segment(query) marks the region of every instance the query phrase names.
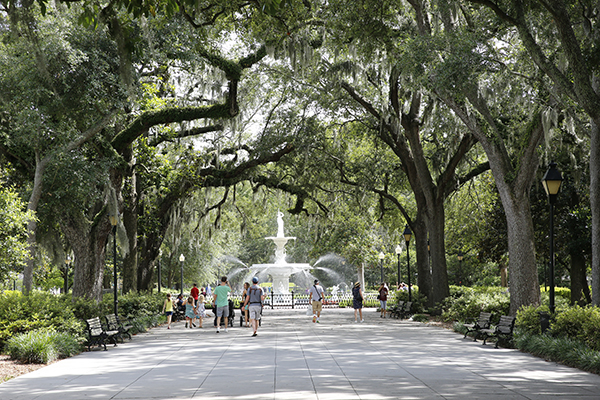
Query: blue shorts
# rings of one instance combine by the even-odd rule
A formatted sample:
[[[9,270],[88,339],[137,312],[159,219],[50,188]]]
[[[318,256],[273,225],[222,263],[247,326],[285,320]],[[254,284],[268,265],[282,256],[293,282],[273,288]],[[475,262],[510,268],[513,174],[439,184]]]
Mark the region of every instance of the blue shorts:
[[[173,315],[173,311],[166,311],[165,315],[166,314],[168,316]]]
[[[387,307],[387,301],[380,300],[380,305],[382,310],[385,310]]]

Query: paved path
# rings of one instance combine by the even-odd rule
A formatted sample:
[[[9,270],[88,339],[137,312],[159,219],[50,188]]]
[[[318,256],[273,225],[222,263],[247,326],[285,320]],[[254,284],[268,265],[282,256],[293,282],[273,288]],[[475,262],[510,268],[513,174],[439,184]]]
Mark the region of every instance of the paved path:
[[[314,325],[302,310],[265,311],[258,337],[251,337],[251,329],[239,327],[239,322],[227,333],[216,334],[214,329],[184,329],[183,323],[177,323],[172,330],[160,327],[134,337],[132,341],[104,351],[94,350],[53,364],[0,385],[0,400],[141,399],[300,399],[304,400],[353,399],[600,399],[600,376],[569,368],[509,349],[494,349],[492,345],[483,346],[450,331],[413,322],[383,319],[372,309],[365,310],[365,324],[353,323],[352,309],[325,309],[321,323]]]

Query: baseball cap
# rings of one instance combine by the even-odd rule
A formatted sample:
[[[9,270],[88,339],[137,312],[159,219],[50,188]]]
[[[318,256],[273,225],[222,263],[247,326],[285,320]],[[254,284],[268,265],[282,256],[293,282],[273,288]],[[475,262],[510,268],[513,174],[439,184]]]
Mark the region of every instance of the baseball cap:
[[[252,282],[254,283],[258,283],[259,280],[256,276],[252,278]]]
[[[320,280],[316,279],[314,280],[314,284],[316,284],[320,282],[318,281]]]

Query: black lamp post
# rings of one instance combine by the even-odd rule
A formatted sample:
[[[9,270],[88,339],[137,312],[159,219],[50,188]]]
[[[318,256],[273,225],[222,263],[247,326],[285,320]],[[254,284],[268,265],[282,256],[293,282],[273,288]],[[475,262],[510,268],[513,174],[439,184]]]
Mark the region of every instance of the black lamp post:
[[[395,249],[395,252],[397,255],[398,262],[397,267],[398,285],[402,284],[401,283],[401,277],[400,260],[400,256],[402,252],[402,247],[399,245],[397,245]]]
[[[162,250],[159,250],[158,267],[158,293],[161,293],[161,281],[162,283],[161,276],[161,266]]]
[[[185,260],[185,257],[182,253],[179,258],[180,264],[180,294],[183,295],[183,264]]]
[[[385,257],[385,254],[382,252],[380,252],[378,257],[380,260],[380,270],[381,278],[380,283],[384,282],[383,265],[383,261]]]
[[[65,264],[64,283],[64,293],[67,294],[68,292],[68,281],[69,265],[71,261],[71,260],[70,256],[67,256],[65,260]]]
[[[542,180],[542,184],[548,196],[549,200],[550,213],[549,218],[550,229],[549,242],[550,251],[549,266],[550,294],[549,292],[550,303],[549,307],[552,314],[555,310],[554,269],[555,264],[554,255],[554,205],[558,193],[563,179],[562,175],[558,169],[556,169],[557,164],[552,161]]]
[[[116,247],[116,230],[118,221],[118,217],[116,213],[110,212],[109,219],[112,226],[113,240],[113,250],[114,272],[113,280],[114,292],[114,314],[118,316],[118,292],[117,283],[118,285],[117,276],[117,270]]]
[[[457,258],[459,262],[458,275],[458,282],[460,286],[462,283],[461,278],[462,280],[462,263],[464,255],[463,255],[462,251],[459,250],[458,255],[457,253]]]
[[[408,284],[408,288],[409,300],[407,301],[412,301],[411,288],[411,278],[410,267],[409,248],[409,244],[412,234],[412,233],[408,225],[406,225],[403,234],[405,239],[407,252],[407,262]]]

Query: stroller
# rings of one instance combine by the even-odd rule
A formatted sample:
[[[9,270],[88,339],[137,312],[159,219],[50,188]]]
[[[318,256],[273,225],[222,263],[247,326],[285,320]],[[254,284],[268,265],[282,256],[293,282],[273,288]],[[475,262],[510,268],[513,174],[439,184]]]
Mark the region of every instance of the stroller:
[[[228,321],[228,326],[233,327],[233,322],[235,317],[234,304],[232,300],[230,300],[232,299],[228,300],[228,308],[229,312]],[[213,326],[216,328],[217,326],[217,318],[216,307],[214,310],[214,314],[215,314]],[[224,326],[225,325],[224,318],[221,318],[220,322],[220,326]]]

